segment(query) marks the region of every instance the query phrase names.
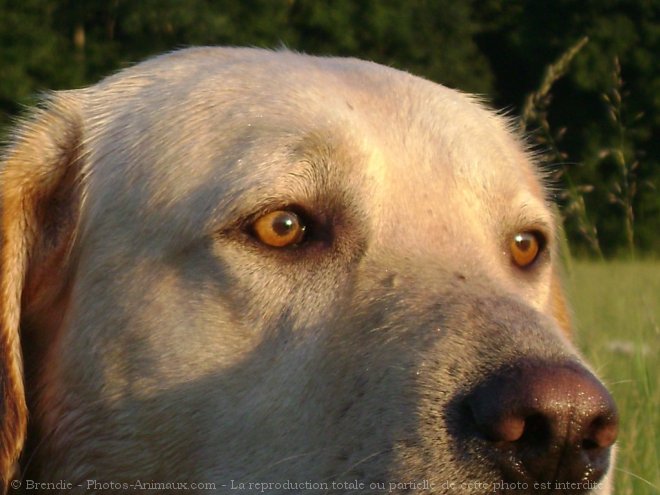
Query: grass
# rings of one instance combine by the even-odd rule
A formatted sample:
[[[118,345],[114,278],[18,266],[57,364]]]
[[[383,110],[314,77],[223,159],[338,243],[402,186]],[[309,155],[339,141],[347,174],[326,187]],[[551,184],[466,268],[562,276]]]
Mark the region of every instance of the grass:
[[[645,261],[631,262],[598,262],[572,261],[567,270],[566,285],[573,305],[578,344],[601,377],[607,383],[617,402],[621,418],[621,429],[618,443],[619,448],[615,474],[615,494],[620,495],[643,495],[660,493],[660,391],[658,380],[660,372],[660,262]]]

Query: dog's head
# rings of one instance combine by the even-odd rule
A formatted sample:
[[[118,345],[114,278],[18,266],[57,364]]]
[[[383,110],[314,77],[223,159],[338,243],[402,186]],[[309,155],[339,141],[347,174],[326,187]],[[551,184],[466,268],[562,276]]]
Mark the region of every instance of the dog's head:
[[[314,482],[331,492],[402,492],[413,488],[429,493],[537,492],[547,488],[608,493],[606,476],[617,420],[611,398],[571,346],[567,313],[557,276],[556,225],[536,169],[504,119],[464,94],[373,63],[256,50],[204,48],[186,50],[145,62],[83,90],[54,94],[16,133],[4,156],[2,174],[2,282],[0,351],[0,480],[7,484],[25,450],[21,468],[35,480],[66,480],[97,491],[88,481],[213,483],[220,490],[262,481],[271,492],[287,489],[274,483]],[[31,422],[25,446],[28,407]]]

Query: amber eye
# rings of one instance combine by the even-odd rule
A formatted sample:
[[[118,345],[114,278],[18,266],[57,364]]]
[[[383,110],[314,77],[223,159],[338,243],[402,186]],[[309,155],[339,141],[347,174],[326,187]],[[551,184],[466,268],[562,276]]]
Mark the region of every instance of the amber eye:
[[[303,239],[306,227],[296,213],[284,210],[278,210],[267,214],[257,219],[253,225],[253,230],[258,240],[267,245],[273,247],[286,247],[300,243]]]
[[[514,235],[510,243],[510,249],[513,261],[518,267],[523,268],[530,266],[537,258],[540,251],[540,244],[538,234],[531,232],[521,232]]]

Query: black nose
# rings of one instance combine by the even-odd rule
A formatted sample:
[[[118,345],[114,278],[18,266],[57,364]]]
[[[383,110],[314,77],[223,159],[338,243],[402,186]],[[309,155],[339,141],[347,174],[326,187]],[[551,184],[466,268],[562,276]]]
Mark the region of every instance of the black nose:
[[[464,403],[476,433],[484,438],[505,478],[520,481],[579,483],[598,482],[609,466],[610,448],[617,438],[618,416],[612,397],[597,378],[578,364],[558,364],[523,362],[490,377],[474,389]]]

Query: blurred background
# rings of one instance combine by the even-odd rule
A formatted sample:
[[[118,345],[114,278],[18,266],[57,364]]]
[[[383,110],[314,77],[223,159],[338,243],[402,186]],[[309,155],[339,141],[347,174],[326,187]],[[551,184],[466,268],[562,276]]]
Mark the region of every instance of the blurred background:
[[[660,336],[660,195],[657,189],[660,177],[660,0],[132,0],[0,0],[0,140],[6,140],[10,124],[46,90],[81,87],[151,55],[191,45],[210,44],[287,48],[313,54],[355,56],[399,68],[455,88],[481,94],[493,107],[505,110],[529,137],[553,183],[553,195],[563,219],[566,233],[566,283],[575,311],[576,341],[615,394],[623,420],[616,474],[616,494],[660,494],[660,392],[658,388]]]
[[[80,87],[150,55],[191,45],[210,44],[286,47],[314,54],[356,56],[403,69],[452,87],[483,95],[490,104],[515,116],[523,114],[526,98],[540,89],[547,69],[574,46],[579,48],[552,86],[534,102],[537,111],[527,112],[524,124],[538,150],[547,152],[546,161],[561,192],[557,194],[572,251],[578,255],[602,257],[660,254],[660,196],[656,189],[660,175],[660,0],[360,0],[87,0],[0,0],[0,137],[13,117],[41,91]]]

